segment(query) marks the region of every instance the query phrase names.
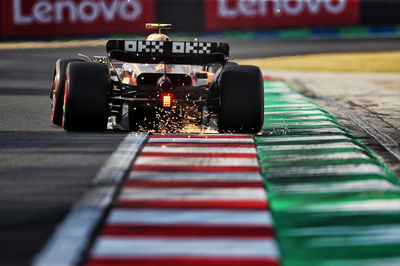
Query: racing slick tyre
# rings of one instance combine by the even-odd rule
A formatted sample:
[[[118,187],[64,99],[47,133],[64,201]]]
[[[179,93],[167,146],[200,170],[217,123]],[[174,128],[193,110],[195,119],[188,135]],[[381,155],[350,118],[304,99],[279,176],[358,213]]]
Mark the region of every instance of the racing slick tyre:
[[[258,67],[245,65],[230,65],[225,67],[219,78],[220,110],[219,124],[218,127],[220,133],[256,133],[261,130],[263,123],[264,94],[262,73]]]
[[[63,126],[65,130],[72,131],[99,131],[106,130],[107,126],[109,112],[108,101],[108,94],[111,82],[109,69],[107,65],[98,63],[78,62],[73,62],[68,65],[66,73],[67,74],[66,81],[64,103]]]
[[[53,85],[51,91],[52,107],[51,120],[54,124],[60,126],[62,125],[63,113],[64,94],[65,86],[66,73],[66,69],[69,63],[74,62],[83,62],[83,60],[77,59],[58,59],[56,63],[55,73],[53,79]]]

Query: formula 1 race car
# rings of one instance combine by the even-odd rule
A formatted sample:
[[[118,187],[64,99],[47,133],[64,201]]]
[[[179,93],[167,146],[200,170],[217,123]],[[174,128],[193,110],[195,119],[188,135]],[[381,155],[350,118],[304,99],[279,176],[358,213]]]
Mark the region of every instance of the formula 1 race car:
[[[57,60],[50,96],[52,100],[52,122],[68,131],[97,131],[115,128],[133,131],[165,130],[170,131],[177,131],[188,123],[193,123],[199,126],[212,126],[220,132],[253,133],[260,131],[263,124],[264,95],[262,73],[257,66],[240,65],[229,61],[229,45],[225,43],[186,41],[171,41],[169,37],[161,33],[161,29],[171,29],[171,24],[146,24],[146,28],[157,29],[157,33],[150,34],[146,40],[109,40],[106,46],[107,56],[98,56],[90,57],[82,55],[85,59],[61,59]]]

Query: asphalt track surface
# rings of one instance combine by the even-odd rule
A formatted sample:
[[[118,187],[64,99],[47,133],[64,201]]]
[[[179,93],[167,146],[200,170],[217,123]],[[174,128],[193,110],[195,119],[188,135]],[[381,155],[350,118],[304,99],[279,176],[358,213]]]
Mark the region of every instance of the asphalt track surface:
[[[69,58],[81,53],[92,55],[103,55],[105,51],[104,47],[78,47],[70,48],[0,50],[0,221],[0,265],[29,265],[33,256],[38,253],[51,235],[54,229],[67,213],[70,208],[90,186],[90,182],[108,157],[116,148],[126,134],[113,132],[97,133],[70,133],[51,125],[49,120],[50,110],[49,90],[55,62],[57,58]],[[231,41],[231,53],[233,59],[264,57],[318,53],[391,50],[400,50],[400,42],[398,38],[382,38],[378,39],[335,39],[283,40]]]

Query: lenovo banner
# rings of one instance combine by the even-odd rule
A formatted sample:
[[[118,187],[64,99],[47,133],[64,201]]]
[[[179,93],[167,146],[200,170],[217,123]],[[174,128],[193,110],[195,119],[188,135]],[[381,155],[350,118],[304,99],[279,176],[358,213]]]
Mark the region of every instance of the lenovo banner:
[[[206,30],[213,30],[238,29],[257,29],[283,27],[320,26],[339,25],[359,24],[359,4],[358,0],[205,0],[205,8]]]
[[[155,18],[153,0],[1,0],[1,10],[2,14],[1,18],[2,36],[9,37],[50,36],[81,35],[92,34],[123,33],[137,33],[145,31],[144,24],[147,22],[152,22]]]

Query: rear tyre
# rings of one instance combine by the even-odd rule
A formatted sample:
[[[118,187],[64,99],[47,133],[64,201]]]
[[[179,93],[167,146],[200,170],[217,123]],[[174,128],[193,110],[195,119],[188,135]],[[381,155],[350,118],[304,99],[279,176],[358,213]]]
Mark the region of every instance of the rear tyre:
[[[77,62],[73,62],[68,65],[66,73],[67,73],[66,81],[64,102],[63,125],[64,129],[71,131],[99,131],[106,130],[107,126],[109,112],[108,101],[108,94],[111,82],[110,79],[110,73],[107,65],[97,63]]]
[[[51,90],[52,108],[51,120],[55,125],[62,126],[63,113],[64,93],[65,88],[66,72],[67,65],[72,62],[83,62],[83,60],[75,59],[58,59],[56,63],[55,71],[53,79],[53,85]]]
[[[231,65],[225,67],[219,78],[220,107],[219,126],[219,132],[224,133],[256,133],[261,130],[263,123],[264,94],[262,73],[259,68],[255,66],[239,65]]]

